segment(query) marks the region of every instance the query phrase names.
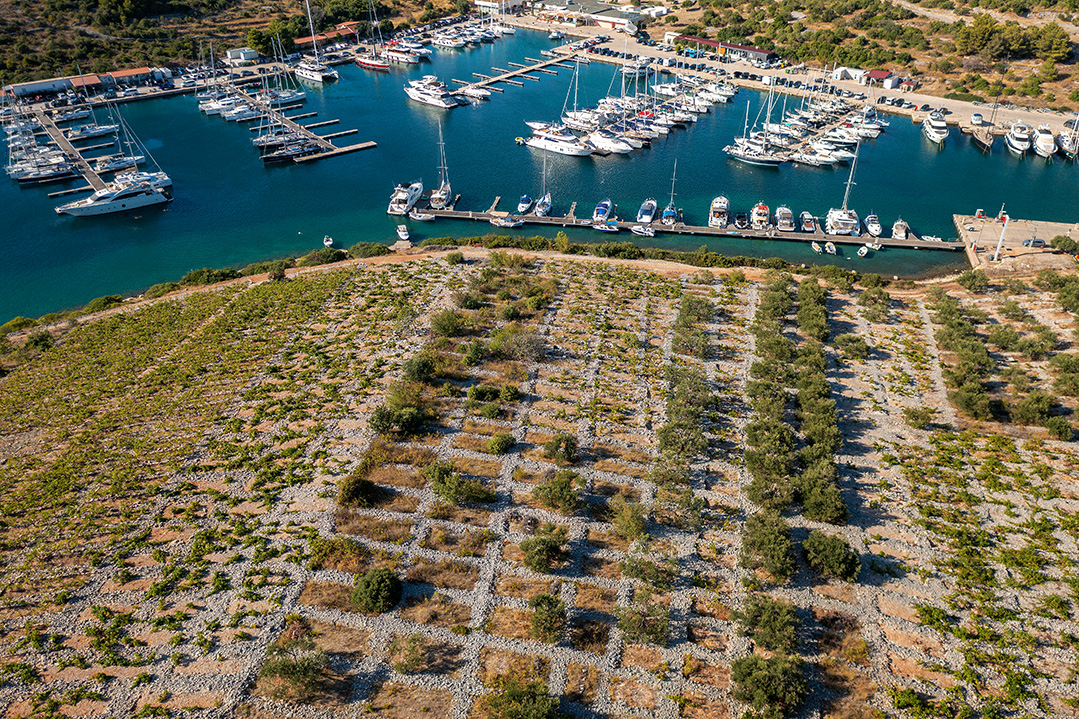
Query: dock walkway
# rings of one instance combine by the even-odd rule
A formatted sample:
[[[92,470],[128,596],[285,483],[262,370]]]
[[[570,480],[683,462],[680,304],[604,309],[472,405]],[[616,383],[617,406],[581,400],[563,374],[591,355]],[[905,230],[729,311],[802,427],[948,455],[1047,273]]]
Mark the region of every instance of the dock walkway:
[[[536,62],[530,65],[519,65],[515,63],[509,63],[514,69],[495,76],[483,76],[476,72],[482,79],[451,92],[452,95],[462,95],[467,88],[483,88],[494,84],[508,82],[514,85],[513,79],[523,75],[532,80],[539,80],[536,78],[525,74],[536,71],[551,73],[552,71],[546,69],[553,65],[559,65],[573,58],[576,53],[567,54],[558,57]],[[502,68],[492,68],[498,72]]]
[[[98,190],[104,189],[106,184],[99,174],[93,170],[78,148],[72,144],[49,115],[42,108],[38,108],[33,111],[36,118],[51,139],[61,150],[91,188]]]

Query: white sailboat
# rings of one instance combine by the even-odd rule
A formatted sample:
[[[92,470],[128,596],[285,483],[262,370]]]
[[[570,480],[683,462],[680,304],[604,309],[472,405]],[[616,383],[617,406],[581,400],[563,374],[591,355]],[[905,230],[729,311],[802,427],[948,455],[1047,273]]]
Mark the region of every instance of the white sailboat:
[[[443,138],[442,125],[439,121],[439,137],[440,159],[439,171],[440,171],[438,188],[432,191],[429,201],[430,207],[434,209],[441,209],[445,208],[452,198],[452,190],[448,175],[448,169],[445,152],[445,144]]]
[[[314,83],[321,84],[336,81],[339,77],[338,72],[322,63],[317,46],[317,40],[310,8],[309,0],[305,0],[306,8],[312,40],[313,60],[305,59],[301,60],[294,69],[295,77]]]
[[[546,188],[547,162],[547,153],[544,151],[542,181],[542,190],[540,199],[536,203],[533,209],[535,215],[541,217],[547,216],[551,210],[552,202],[551,194]]]
[[[674,202],[677,165],[677,158],[674,164],[674,169],[672,172],[672,184],[669,204],[664,209],[661,214],[661,224],[670,226],[675,224],[678,218],[678,213]]]
[[[861,225],[860,220],[856,212],[848,208],[848,204],[851,187],[855,184],[853,179],[857,164],[857,160],[860,148],[860,142],[856,147],[854,159],[852,163],[841,208],[830,208],[826,216],[824,232],[829,235],[840,235],[861,236]]]

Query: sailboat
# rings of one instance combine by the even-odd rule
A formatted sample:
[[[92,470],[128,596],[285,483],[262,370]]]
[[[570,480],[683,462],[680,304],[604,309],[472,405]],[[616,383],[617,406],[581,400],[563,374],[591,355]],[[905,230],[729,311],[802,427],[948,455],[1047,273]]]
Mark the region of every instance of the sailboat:
[[[1068,131],[1057,136],[1057,143],[1059,147],[1059,151],[1063,154],[1070,160],[1075,160],[1079,150],[1079,112],[1077,112],[1076,117],[1072,122],[1072,124]]]
[[[322,63],[318,52],[316,35],[310,8],[309,0],[305,0],[305,4],[312,38],[313,60],[305,59],[301,60],[294,69],[294,74],[298,78],[319,84],[335,81],[339,77],[338,72]]]
[[[375,16],[373,0],[369,4],[369,24],[372,30],[371,40],[372,46],[370,50],[365,48],[356,54],[354,64],[362,68],[379,71],[389,71],[389,63],[376,55],[375,49],[376,45],[374,37],[374,34],[378,27]]]
[[[551,193],[547,191],[546,187],[547,153],[544,151],[543,164],[542,187],[542,193],[540,198],[536,203],[533,209],[535,216],[544,217],[550,212],[552,204]]]
[[[842,235],[861,236],[861,225],[859,217],[855,211],[848,209],[848,204],[851,187],[855,184],[853,180],[860,148],[860,141],[856,147],[854,157],[846,186],[842,207],[829,209],[825,222],[825,232],[829,235]]]
[[[434,209],[441,209],[445,208],[452,198],[451,189],[451,185],[448,176],[448,169],[445,152],[445,144],[443,138],[442,125],[439,121],[440,175],[439,187],[431,192],[429,200],[430,207]]]
[[[764,140],[748,136],[748,123],[749,105],[747,104],[746,118],[742,138],[736,138],[734,143],[723,148],[725,153],[737,161],[752,165],[770,167],[779,167],[785,160],[769,150],[767,124],[766,122],[763,139]]]
[[[674,169],[672,173],[672,184],[669,204],[665,207],[661,214],[661,224],[670,226],[675,224],[678,218],[678,213],[674,202],[677,165],[677,158],[674,164]]]

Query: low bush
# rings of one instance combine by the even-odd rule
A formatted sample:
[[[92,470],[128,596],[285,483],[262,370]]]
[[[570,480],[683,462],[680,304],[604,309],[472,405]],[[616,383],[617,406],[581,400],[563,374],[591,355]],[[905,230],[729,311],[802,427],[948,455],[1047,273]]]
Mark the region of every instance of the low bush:
[[[37,321],[33,319],[20,316],[17,316],[0,326],[0,336],[6,335],[15,332],[35,326]]]
[[[861,561],[859,556],[842,537],[814,530],[803,543],[802,550],[809,566],[822,576],[838,578],[850,582],[856,578],[861,566]]]
[[[333,263],[348,259],[349,255],[346,251],[327,247],[323,247],[312,251],[297,260],[297,267],[310,267]]]
[[[228,268],[218,270],[210,268],[202,268],[202,269],[190,271],[181,278],[180,284],[186,286],[199,286],[212,284],[240,277],[240,273],[234,269]]]
[[[420,474],[431,483],[432,491],[440,498],[449,504],[458,504],[463,502],[492,503],[497,497],[496,493],[477,481],[462,478],[450,462],[436,460],[424,468]]]
[[[574,462],[576,458],[577,448],[577,440],[575,436],[565,433],[558,433],[544,445],[544,450],[545,456],[559,464],[570,464]]]
[[[494,691],[486,696],[487,719],[557,719],[561,716],[558,712],[559,700],[549,695],[547,685],[540,681],[524,683],[514,675],[507,675],[496,680]]]
[[[27,337],[25,344],[26,348],[42,352],[52,347],[54,343],[53,336],[46,330],[42,329],[30,332]]]
[[[532,496],[536,501],[546,508],[570,515],[580,507],[580,500],[578,489],[583,483],[579,475],[571,470],[562,470],[556,474],[544,484],[533,489]]]
[[[610,500],[610,507],[612,515],[611,520],[615,533],[625,539],[631,542],[646,536],[646,513],[643,505],[637,502],[630,501],[619,495]]]
[[[510,434],[504,433],[499,433],[488,440],[486,447],[488,452],[497,455],[503,455],[509,452],[514,446],[516,442]]]
[[[453,295],[453,300],[456,305],[462,309],[469,310],[474,310],[480,308],[483,302],[481,296],[473,292],[458,292]]]
[[[1071,441],[1074,435],[1074,431],[1070,422],[1064,416],[1056,416],[1047,420],[1045,425],[1051,436],[1056,439],[1063,441]]]
[[[110,295],[97,298],[88,303],[83,309],[83,312],[87,314],[103,311],[122,304],[122,297],[119,295]]]
[[[989,287],[988,275],[982,270],[971,269],[964,272],[956,279],[957,283],[972,292],[979,293],[985,293]]]
[[[543,593],[532,598],[529,602],[529,607],[534,610],[530,625],[530,635],[537,640],[550,643],[557,642],[562,636],[565,630],[567,614],[565,604],[554,595]]]
[[[259,671],[259,677],[275,680],[279,683],[270,689],[271,696],[276,699],[304,700],[317,693],[324,685],[329,660],[325,653],[316,647],[308,631],[296,639],[272,644],[267,648],[265,661]]]
[[[350,247],[347,252],[350,257],[358,259],[387,255],[390,254],[390,249],[387,245],[371,242],[359,242]]]
[[[458,265],[464,263],[464,257],[462,253],[458,251],[452,251],[446,255],[446,261],[449,265],[453,266]]]
[[[743,565],[752,568],[761,567],[781,583],[790,578],[796,569],[789,525],[775,511],[765,510],[751,516],[746,520],[743,538],[741,561]]]
[[[797,657],[779,656],[768,658],[756,654],[734,660],[731,664],[731,678],[734,688],[732,693],[735,699],[749,703],[761,719],[778,719],[793,713],[805,698],[808,688],[804,672],[804,661]]]
[[[568,539],[568,531],[566,527],[547,523],[537,531],[537,535],[521,542],[519,547],[523,555],[522,563],[528,568],[537,572],[550,572],[553,565],[564,560],[566,556],[566,543]]]
[[[351,594],[352,605],[360,611],[369,614],[379,614],[391,610],[400,601],[402,593],[402,584],[396,575],[391,569],[383,567],[369,570],[363,574],[358,576]]]
[[[670,612],[668,608],[654,601],[648,590],[640,590],[630,606],[615,608],[615,613],[618,618],[618,627],[622,633],[624,641],[631,643],[647,643],[665,647],[669,639],[670,625]]]
[[[836,347],[842,354],[844,358],[864,362],[870,356],[870,348],[863,337],[847,333],[839,335],[835,338],[834,343]]]
[[[749,637],[760,646],[771,651],[791,652],[796,646],[799,623],[794,605],[781,599],[777,599],[764,594],[752,594],[747,597],[742,610],[731,611],[731,618],[736,624],[741,635]]]
[[[453,337],[458,336],[464,333],[466,326],[465,318],[459,313],[453,310],[446,309],[435,314],[431,318],[431,327],[432,331],[436,336],[449,337]]]

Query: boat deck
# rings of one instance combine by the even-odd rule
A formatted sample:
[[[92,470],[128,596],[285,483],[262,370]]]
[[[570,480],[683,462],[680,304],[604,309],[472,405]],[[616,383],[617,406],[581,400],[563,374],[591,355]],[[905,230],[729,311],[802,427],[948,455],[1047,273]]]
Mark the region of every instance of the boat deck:
[[[944,250],[958,251],[963,249],[962,243],[925,240],[912,233],[904,240],[888,238],[873,238],[867,234],[860,236],[828,235],[819,228],[811,233],[798,231],[790,232],[780,232],[773,227],[767,232],[737,229],[732,226],[725,228],[690,225],[680,222],[670,226],[662,225],[658,220],[650,224],[657,234],[697,235],[706,237],[807,242],[817,241],[821,243],[831,242],[837,245],[863,245],[869,242],[876,242],[890,248]],[[524,224],[584,228],[592,229],[593,223],[590,217],[583,219],[575,217],[576,201],[567,215],[539,217],[533,214],[517,215],[496,209],[501,198],[497,196],[488,211],[470,211],[458,210],[455,205],[448,209],[437,210],[429,208],[421,210],[438,218],[489,222],[497,218],[510,218],[523,220]],[[638,223],[631,221],[618,221],[610,225],[628,233]]]

